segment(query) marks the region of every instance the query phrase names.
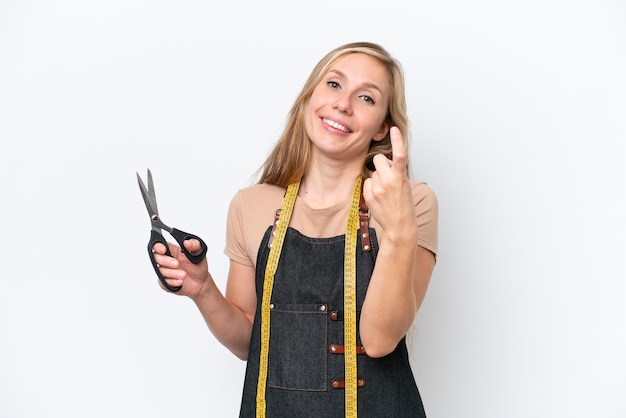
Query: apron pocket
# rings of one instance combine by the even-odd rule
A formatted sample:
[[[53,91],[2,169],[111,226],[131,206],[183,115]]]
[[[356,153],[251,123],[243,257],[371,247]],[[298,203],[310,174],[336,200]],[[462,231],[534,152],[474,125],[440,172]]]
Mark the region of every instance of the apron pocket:
[[[268,383],[270,387],[294,390],[317,391],[325,391],[327,387],[327,307],[324,303],[312,304],[280,304],[276,303],[271,305]]]

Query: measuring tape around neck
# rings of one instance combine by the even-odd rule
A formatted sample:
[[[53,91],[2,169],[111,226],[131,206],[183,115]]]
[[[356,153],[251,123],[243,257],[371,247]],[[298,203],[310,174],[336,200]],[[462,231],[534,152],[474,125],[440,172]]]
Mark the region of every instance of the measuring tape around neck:
[[[359,207],[362,180],[359,176],[354,189],[346,229],[344,264],[344,300],[345,392],[345,418],[357,418],[357,382],[356,337],[356,250],[357,232],[359,225]],[[261,305],[261,340],[259,373],[257,385],[256,408],[256,418],[266,418],[266,403],[265,399],[268,369],[270,326],[270,305],[275,273],[277,268],[285,237],[299,188],[300,182],[289,184],[280,211],[280,219],[276,221],[274,233],[265,272]]]
[[[282,205],[280,213],[280,219],[275,221],[276,228],[273,232],[274,234],[265,272],[261,305],[261,336],[260,359],[256,401],[256,418],[266,418],[266,404],[265,397],[268,369],[270,322],[270,304],[275,274],[287,229],[291,216],[297,195],[300,183],[296,182],[288,186]]]
[[[344,257],[344,329],[345,395],[345,418],[357,418],[357,376],[356,323],[356,253],[357,231],[359,227],[359,205],[361,193],[361,185],[362,179],[359,177],[355,186],[349,212],[346,230]]]

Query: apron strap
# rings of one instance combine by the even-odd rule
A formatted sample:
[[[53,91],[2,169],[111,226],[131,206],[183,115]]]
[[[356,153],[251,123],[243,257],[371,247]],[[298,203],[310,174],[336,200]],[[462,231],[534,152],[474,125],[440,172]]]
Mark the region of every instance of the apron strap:
[[[369,220],[370,214],[369,209],[364,199],[362,191],[361,192],[359,206],[359,223],[361,238],[361,247],[364,252],[371,252],[371,244],[369,230]]]

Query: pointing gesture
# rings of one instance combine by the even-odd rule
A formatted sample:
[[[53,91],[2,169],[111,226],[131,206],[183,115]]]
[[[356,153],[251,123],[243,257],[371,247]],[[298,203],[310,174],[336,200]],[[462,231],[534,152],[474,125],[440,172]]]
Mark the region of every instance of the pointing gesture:
[[[415,210],[406,166],[408,157],[400,130],[395,126],[390,129],[390,137],[392,149],[392,158],[390,159],[381,154],[375,155],[373,162],[376,169],[369,178],[364,181],[363,188],[363,195],[373,215],[381,226],[386,234],[401,234],[416,230],[416,223]]]

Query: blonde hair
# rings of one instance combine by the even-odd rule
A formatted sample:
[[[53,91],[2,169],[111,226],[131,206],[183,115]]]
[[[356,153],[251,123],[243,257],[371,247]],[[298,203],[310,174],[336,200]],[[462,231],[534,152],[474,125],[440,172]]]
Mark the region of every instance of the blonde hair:
[[[259,171],[261,172],[258,182],[278,185],[284,187],[301,179],[308,169],[311,151],[311,143],[306,131],[304,121],[304,112],[315,88],[332,65],[347,54],[358,53],[366,54],[379,60],[387,69],[390,76],[392,89],[385,123],[390,127],[397,126],[401,133],[409,156],[409,125],[406,106],[404,77],[401,65],[381,46],[373,43],[365,42],[356,42],[343,45],[331,51],[319,61],[312,71],[295,101],[289,113],[285,129]],[[376,154],[384,154],[390,157],[392,152],[389,131],[381,141],[371,141],[368,153],[363,165],[363,175],[366,179],[373,170],[372,159]],[[409,162],[407,157],[407,172],[409,168]]]

